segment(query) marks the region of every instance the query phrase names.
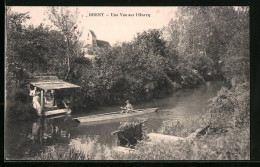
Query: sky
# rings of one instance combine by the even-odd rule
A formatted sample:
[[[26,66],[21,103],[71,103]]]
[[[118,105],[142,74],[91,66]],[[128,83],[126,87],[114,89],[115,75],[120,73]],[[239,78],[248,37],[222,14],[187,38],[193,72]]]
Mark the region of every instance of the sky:
[[[67,7],[65,7],[74,12],[76,8],[78,8],[79,13],[77,21],[77,25],[78,29],[83,31],[87,29],[90,29],[94,31],[98,39],[108,41],[112,45],[119,42],[131,41],[138,32],[142,32],[151,29],[159,29],[168,24],[171,18],[174,18],[177,7]],[[22,13],[29,12],[31,19],[26,22],[25,25],[33,24],[35,26],[42,24],[51,26],[52,24],[48,19],[46,12],[47,7],[31,7],[22,6],[16,7],[14,6],[10,8],[14,12]],[[89,16],[94,13],[104,13],[97,16]],[[119,14],[127,14],[127,16],[122,16]]]

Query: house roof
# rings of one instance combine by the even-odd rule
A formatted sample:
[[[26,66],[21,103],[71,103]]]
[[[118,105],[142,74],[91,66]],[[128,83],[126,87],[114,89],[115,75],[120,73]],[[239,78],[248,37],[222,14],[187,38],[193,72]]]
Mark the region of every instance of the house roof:
[[[82,47],[83,48],[90,48],[91,46],[91,44],[87,44]]]
[[[40,78],[36,78],[31,81],[30,84],[41,89],[46,90],[61,89],[76,88],[80,88],[80,86],[67,82],[64,81],[59,79],[56,77],[38,77]]]
[[[93,32],[95,31],[89,30],[93,37],[96,37],[95,33]]]
[[[110,47],[110,46],[109,42],[101,40],[97,40],[96,43],[97,41],[97,46],[100,47]]]

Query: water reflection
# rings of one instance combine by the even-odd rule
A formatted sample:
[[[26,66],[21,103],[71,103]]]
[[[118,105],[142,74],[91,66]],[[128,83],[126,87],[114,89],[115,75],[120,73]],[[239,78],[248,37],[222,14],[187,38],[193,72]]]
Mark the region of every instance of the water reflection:
[[[37,155],[39,152],[43,151],[46,146],[57,144],[66,144],[66,145],[70,142],[71,136],[71,129],[78,126],[80,123],[72,119],[70,115],[62,115],[64,116],[50,117],[41,117],[36,119],[31,122],[28,122],[25,127],[17,126],[17,123],[9,122],[7,126],[9,127],[13,126],[13,128],[9,128],[7,133],[6,142],[6,157],[13,157],[13,155],[20,157],[29,157]],[[18,139],[20,140],[13,140]]]
[[[72,120],[71,116],[67,115],[68,116],[64,116],[45,118],[39,118],[35,120],[32,124],[32,128],[31,133],[29,133],[27,137],[33,142],[31,143],[40,143],[45,142],[46,144],[50,144],[54,143],[61,142],[69,143],[70,139],[70,132],[72,127],[76,127],[79,123],[74,120]]]

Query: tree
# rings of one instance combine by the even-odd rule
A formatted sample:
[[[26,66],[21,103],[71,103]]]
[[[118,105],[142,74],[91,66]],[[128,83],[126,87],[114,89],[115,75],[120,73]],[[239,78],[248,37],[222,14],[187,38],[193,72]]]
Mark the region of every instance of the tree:
[[[233,79],[238,79],[240,83],[244,81],[249,81],[250,75],[250,55],[249,34],[249,29],[246,30],[242,31],[241,31],[236,34],[231,40],[229,46],[228,44],[228,49],[222,59],[223,60],[223,64],[222,68],[224,75],[229,82]]]
[[[239,80],[240,84],[241,83],[245,81],[247,82],[249,81],[250,73],[250,57],[249,26],[249,9],[248,7],[244,7],[242,8],[238,8],[236,11],[237,14],[236,23],[237,30],[235,34],[230,40],[229,44],[227,46],[227,50],[225,54],[221,57],[222,63],[222,70],[227,80],[230,81],[233,79]]]
[[[221,70],[220,58],[227,50],[227,46],[230,40],[234,35],[238,29],[237,23],[237,13],[234,7],[179,7],[177,13],[177,17],[175,20],[171,20],[165,30],[168,37],[167,39],[169,42],[168,46],[172,47],[183,57],[188,61],[188,65],[192,68],[199,71],[200,74],[206,78],[212,75],[221,75]]]
[[[30,19],[28,13],[13,13],[10,7],[7,8],[6,21],[6,75],[8,76],[6,82],[7,90],[11,90],[21,86],[24,82],[24,80],[28,74],[29,70],[25,68],[27,66],[26,65],[23,60],[23,56],[19,54],[17,54],[16,50],[19,46],[20,45],[20,41],[24,36],[25,27],[21,24],[24,22],[28,19]]]
[[[77,10],[73,13],[69,10],[62,7],[50,7],[47,11],[48,15],[50,20],[60,32],[64,35],[66,43],[67,43],[66,50],[66,58],[67,70],[66,79],[68,79],[70,71],[71,71],[71,58],[75,57],[79,54],[78,49],[78,38],[81,34],[78,30],[77,32],[77,27],[76,23],[77,23],[78,10],[76,9]]]
[[[188,87],[196,85],[203,80],[198,75],[193,73],[191,69],[187,68],[181,66],[179,58],[176,52],[171,51],[167,48],[166,43],[162,36],[161,30],[149,30],[138,34],[131,42],[123,43],[113,47],[98,51],[97,55],[94,60],[92,66],[83,67],[79,73],[83,75],[79,79],[81,85],[85,91],[85,95],[88,99],[88,103],[90,101],[101,104],[110,103],[122,103],[126,98],[133,102],[142,101],[163,96],[184,85]],[[179,78],[185,77],[184,81]]]
[[[67,43],[65,36],[60,32],[56,30],[52,30],[48,27],[44,27],[42,24],[36,27],[30,25],[27,27],[23,26],[24,21],[30,18],[28,13],[13,13],[9,7],[7,14],[7,21],[6,25],[7,29],[6,36],[7,41],[6,50],[6,57],[7,81],[8,89],[19,88],[27,88],[23,85],[25,82],[25,80],[35,73],[54,73],[60,77],[64,77],[67,73],[66,66],[66,60],[64,60],[64,55],[66,55]],[[73,43],[72,47],[75,49],[77,44]]]

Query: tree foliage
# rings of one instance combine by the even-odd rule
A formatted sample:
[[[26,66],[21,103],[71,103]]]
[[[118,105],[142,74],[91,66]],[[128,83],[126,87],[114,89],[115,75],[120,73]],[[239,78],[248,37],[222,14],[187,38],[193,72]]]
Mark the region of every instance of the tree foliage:
[[[85,91],[87,99],[91,99],[96,102],[101,103],[121,103],[127,99],[133,102],[137,102],[157,98],[179,88],[193,86],[203,83],[203,79],[197,74],[192,72],[192,70],[181,66],[178,61],[178,55],[174,52],[173,54],[166,46],[166,42],[162,37],[160,30],[150,30],[136,35],[136,37],[133,41],[126,43],[107,49],[99,51],[91,67],[83,69],[82,76],[79,82]]]
[[[6,40],[7,38],[6,47],[6,83],[7,95],[9,107],[14,106],[13,111],[18,109],[26,111],[26,108],[22,109],[19,106],[20,102],[24,103],[28,97],[28,80],[31,76],[36,75],[40,73],[50,73],[55,74],[61,78],[65,78],[67,72],[66,68],[66,63],[64,59],[64,55],[66,55],[66,40],[64,36],[58,31],[52,30],[48,27],[46,27],[42,24],[36,27],[32,26],[25,27],[23,24],[27,19],[30,19],[28,13],[16,13],[11,11],[10,7],[7,14],[6,25]]]
[[[235,36],[237,32],[244,31],[244,29],[240,29],[248,23],[248,18],[244,17],[243,11],[246,11],[246,8],[238,9],[237,10],[233,7],[179,7],[177,13],[177,18],[170,21],[168,26],[165,29],[165,33],[167,37],[168,45],[169,46],[174,49],[189,62],[189,66],[194,69],[199,71],[199,72],[205,79],[209,79],[215,76],[222,76],[221,66],[222,66],[221,62],[223,55],[227,52],[231,39]]]
[[[74,13],[67,9],[63,7],[50,7],[47,11],[49,18],[49,19],[61,33],[64,37],[66,42],[66,54],[65,61],[67,65],[67,71],[66,78],[67,80],[71,71],[71,66],[72,62],[71,62],[73,58],[80,54],[79,50],[80,44],[78,40],[81,34],[82,33],[77,30],[77,21],[78,13],[77,8]]]

